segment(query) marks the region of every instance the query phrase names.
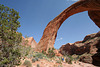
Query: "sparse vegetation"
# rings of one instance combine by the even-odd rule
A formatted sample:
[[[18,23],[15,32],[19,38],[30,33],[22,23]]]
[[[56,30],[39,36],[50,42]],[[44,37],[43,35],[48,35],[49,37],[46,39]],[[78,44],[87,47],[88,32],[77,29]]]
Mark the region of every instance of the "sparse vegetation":
[[[32,63],[28,60],[24,60],[26,61],[22,64],[27,67],[32,67]]]
[[[62,63],[61,59],[60,59],[55,62],[61,64],[62,64]]]
[[[0,67],[15,67],[16,65],[20,65],[21,63],[20,59],[24,59],[23,60],[27,58],[29,59],[33,58],[32,59],[31,61],[27,60],[24,60],[26,61],[22,64],[27,67],[32,67],[32,64],[33,63],[40,60],[41,59],[45,59],[51,62],[54,62],[51,60],[53,60],[57,61],[55,62],[61,64],[57,66],[60,67],[62,67],[62,65],[61,65],[64,59],[62,61],[62,57],[56,57],[56,59],[57,59],[59,60],[55,60],[55,56],[54,49],[55,48],[49,48],[46,54],[45,50],[44,52],[43,50],[42,53],[36,52],[34,52],[32,48],[29,46],[24,46],[20,45],[20,44],[22,40],[22,34],[18,32],[16,32],[17,30],[20,26],[20,22],[18,20],[20,17],[18,12],[13,9],[11,9],[8,7],[0,4]],[[85,53],[82,55],[69,55],[68,52],[63,51],[62,53],[66,59],[65,60],[68,64],[72,64],[72,61],[76,61],[78,60],[90,63],[92,63],[91,60],[91,58],[92,54],[89,54]],[[95,39],[94,41],[98,40],[96,39],[98,38],[90,38],[91,39],[87,39],[87,40],[82,42],[82,43],[86,42],[85,43],[91,42],[94,39]],[[25,44],[26,45],[28,44],[28,40],[26,39]],[[38,65],[37,63],[37,67],[40,67],[39,63]],[[29,37],[27,36],[24,37],[27,38]],[[54,65],[54,67],[56,66],[58,65]],[[79,59],[81,58],[82,60]],[[100,38],[99,36],[98,39],[99,38]],[[32,63],[30,62],[32,61]],[[74,53],[74,50],[73,51]],[[80,63],[79,64],[80,66]]]
[[[61,64],[61,62],[62,61],[58,60],[55,62]]]
[[[32,59],[32,63],[36,62],[34,61],[39,61],[39,59],[37,57]]]
[[[66,56],[66,57],[65,61],[69,64],[72,64],[72,61],[75,59],[70,55]]]
[[[0,53],[0,66],[4,66],[5,67],[5,64],[7,66],[11,66],[11,67],[15,65],[20,65],[21,54],[20,49],[16,47],[16,44],[15,46],[1,45],[0,44],[0,48],[2,46],[4,48],[1,48]]]
[[[25,40],[25,45],[29,44],[28,43],[28,40]]]
[[[46,53],[43,49],[42,53],[46,55]]]
[[[37,63],[37,67],[40,67],[39,63],[38,65]]]
[[[36,60],[34,57],[32,60],[32,62],[33,64]]]
[[[64,67],[62,65],[58,65],[58,67]]]
[[[47,56],[50,58],[54,57],[55,56],[54,49],[55,48],[50,48],[49,47]]]
[[[36,52],[38,53],[34,53],[33,56],[34,57],[41,59],[43,59],[43,57],[47,56],[42,53]]]

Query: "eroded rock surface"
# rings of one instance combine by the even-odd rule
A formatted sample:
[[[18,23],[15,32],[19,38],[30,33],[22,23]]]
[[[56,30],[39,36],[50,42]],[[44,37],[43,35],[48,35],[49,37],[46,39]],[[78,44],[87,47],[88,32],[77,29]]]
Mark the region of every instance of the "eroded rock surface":
[[[71,44],[72,43],[68,43],[66,44],[61,46],[60,49],[60,53],[65,54],[63,53],[67,53],[71,55],[76,54],[80,55],[86,53],[86,52],[92,54],[98,53],[97,52],[97,51],[100,47],[100,34],[99,36],[100,32],[97,33],[93,34],[91,34],[86,36],[83,41],[76,42]]]
[[[30,46],[33,48],[35,48],[35,47],[37,44],[33,37],[30,37],[26,38],[22,37],[22,43],[20,44]]]
[[[63,45],[61,46],[63,47],[61,47],[59,52],[64,55],[65,54],[73,55],[74,54],[81,55],[85,53],[89,54],[91,54],[87,56],[85,55],[81,57],[80,56],[80,61],[87,63],[91,63],[97,66],[100,66],[100,31],[97,33],[91,34],[86,36],[83,41],[72,43],[74,44],[67,43],[69,44]]]
[[[100,0],[79,0],[79,1],[73,4],[62,12],[56,17],[51,21],[49,22],[45,29],[43,33],[43,35],[41,39],[35,49],[37,51],[43,51],[41,50],[46,51],[50,48],[54,48],[54,45],[57,34],[57,32],[60,27],[65,20],[72,15],[80,12],[87,11],[88,11],[88,14],[90,17],[99,28],[100,28],[100,19],[99,21],[100,15],[99,17],[100,13],[99,15],[100,11]],[[83,50],[83,47],[82,48]]]

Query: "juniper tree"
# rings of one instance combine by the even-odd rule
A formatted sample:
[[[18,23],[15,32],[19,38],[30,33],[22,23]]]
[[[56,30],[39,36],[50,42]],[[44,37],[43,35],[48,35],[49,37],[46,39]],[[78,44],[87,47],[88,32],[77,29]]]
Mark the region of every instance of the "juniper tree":
[[[15,31],[17,31],[17,30],[20,26],[20,22],[18,20],[20,17],[18,12],[13,9],[11,9],[8,7],[0,4],[0,39],[3,45],[4,44],[10,44],[8,45],[19,44],[21,42],[22,36],[21,38],[22,34]]]
[[[1,42],[0,47],[0,66],[3,67],[14,67],[14,65],[16,65],[20,64],[20,58],[21,56],[20,47],[19,46],[21,45],[17,45],[21,42],[22,38],[22,34],[17,32],[17,30],[20,26],[20,22],[18,20],[20,17],[18,12],[13,9],[11,9],[8,7],[0,4],[0,44]]]

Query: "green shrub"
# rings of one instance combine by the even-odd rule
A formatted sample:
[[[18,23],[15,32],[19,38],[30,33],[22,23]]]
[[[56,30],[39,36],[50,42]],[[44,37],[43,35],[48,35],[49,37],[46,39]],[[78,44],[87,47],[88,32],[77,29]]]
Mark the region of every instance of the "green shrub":
[[[46,54],[46,52],[44,51],[41,52],[44,54]]]
[[[32,60],[32,64],[33,63],[36,61],[37,61],[34,57]]]
[[[1,48],[0,53],[0,66],[4,66],[5,67],[5,64],[7,66],[11,66],[11,67],[15,65],[20,65],[20,61],[21,57],[20,48],[18,48],[15,46],[4,45],[0,45],[0,50]]]
[[[37,63],[37,67],[40,67],[39,63],[38,65]]]
[[[69,64],[72,64],[73,58],[72,56],[66,56],[66,57],[65,61]]]
[[[28,60],[24,60],[26,61],[22,64],[27,67],[32,67],[32,65],[30,61]]]
[[[35,60],[38,61],[40,60],[36,57]]]
[[[20,47],[21,56],[24,57],[30,58],[34,56],[30,53],[30,51],[34,52],[31,47],[27,46],[18,45],[20,46],[17,47]]]
[[[17,30],[20,26],[20,22],[18,20],[20,17],[18,12],[13,9],[11,9],[8,7],[0,4],[0,67],[14,67],[14,65],[19,65],[20,63],[21,53],[20,52],[20,48],[18,47],[17,46],[21,43],[22,39],[22,34],[18,32],[16,32]]]
[[[55,54],[53,50],[54,50],[54,48],[50,48],[49,47],[47,56],[50,58],[55,57]]]
[[[56,63],[62,64],[61,61],[62,60],[57,60]]]
[[[39,59],[37,57],[32,59],[32,63],[36,62],[34,61],[39,61]]]
[[[79,55],[73,54],[75,55],[72,55],[74,61],[80,60],[79,59]]]
[[[44,59],[42,58],[46,56],[42,53],[36,53],[32,56],[34,57],[38,57],[36,58]]]

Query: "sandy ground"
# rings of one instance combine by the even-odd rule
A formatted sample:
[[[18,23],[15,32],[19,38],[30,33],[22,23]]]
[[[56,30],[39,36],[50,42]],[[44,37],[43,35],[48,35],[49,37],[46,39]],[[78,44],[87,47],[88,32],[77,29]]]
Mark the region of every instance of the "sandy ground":
[[[40,59],[40,60],[33,63],[31,61],[31,59],[26,59],[29,60],[32,64],[32,67],[37,67],[37,65],[38,63],[40,67],[97,67],[91,64],[80,62],[77,61],[76,63],[74,62],[71,63],[73,64],[70,64],[63,62],[60,64],[61,63],[56,63],[56,61],[52,60],[53,61],[49,61],[45,59]],[[19,65],[21,66],[16,66],[19,67],[27,67],[23,65]],[[25,60],[22,60],[22,64],[24,61]]]

